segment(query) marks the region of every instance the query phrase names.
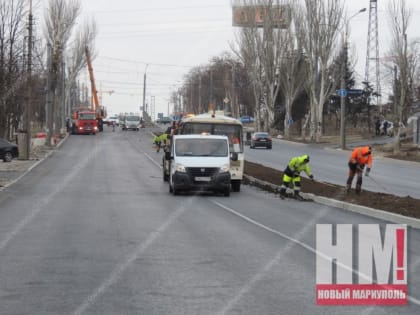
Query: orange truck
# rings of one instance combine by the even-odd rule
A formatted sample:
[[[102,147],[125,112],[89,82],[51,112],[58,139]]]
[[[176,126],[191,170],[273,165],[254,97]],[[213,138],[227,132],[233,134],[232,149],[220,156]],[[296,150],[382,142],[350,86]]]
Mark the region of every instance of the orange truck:
[[[94,135],[99,131],[97,117],[96,119],[96,114],[94,111],[86,110],[81,110],[73,113],[72,118],[71,133],[74,134],[92,134]]]

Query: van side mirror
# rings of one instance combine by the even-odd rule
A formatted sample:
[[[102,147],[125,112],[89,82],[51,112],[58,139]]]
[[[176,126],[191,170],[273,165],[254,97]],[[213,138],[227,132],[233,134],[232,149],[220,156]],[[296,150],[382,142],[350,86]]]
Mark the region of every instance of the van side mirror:
[[[233,161],[237,161],[238,159],[238,153],[236,152],[231,152],[230,157],[231,160]]]

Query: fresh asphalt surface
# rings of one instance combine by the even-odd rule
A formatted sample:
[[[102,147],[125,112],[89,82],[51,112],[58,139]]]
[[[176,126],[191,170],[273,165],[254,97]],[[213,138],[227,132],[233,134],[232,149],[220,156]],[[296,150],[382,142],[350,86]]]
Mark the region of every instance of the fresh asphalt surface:
[[[348,174],[348,167],[347,165],[351,152],[350,150],[339,150],[335,148],[325,148],[319,145],[304,144],[274,139],[272,150],[267,150],[263,148],[251,149],[247,146],[245,152],[247,160],[282,170],[286,167],[290,158],[299,155],[308,154],[311,158],[309,163],[316,180],[345,186]],[[379,192],[402,196],[409,196],[420,199],[420,163],[398,160],[377,156],[374,151],[373,165],[370,173],[370,177],[363,177],[363,181],[362,188],[370,191]],[[358,144],[363,145],[371,144],[373,140]],[[357,181],[353,180],[353,188]],[[279,179],[279,185],[281,185],[281,179]],[[347,146],[351,147],[351,143]]]
[[[420,314],[420,256],[419,251],[420,231],[410,229],[408,236],[408,269],[410,302],[408,306],[394,307],[320,307],[315,304],[315,224],[320,223],[386,223],[376,219],[317,204],[281,200],[275,196],[251,187],[243,186],[240,193],[232,193],[229,198],[209,195],[195,195],[173,196],[168,193],[168,185],[162,181],[160,164],[162,155],[153,151],[150,130],[112,132],[107,128],[104,133],[94,136],[71,136],[60,149],[16,183],[0,192],[0,314]],[[257,149],[254,154],[266,154]]]

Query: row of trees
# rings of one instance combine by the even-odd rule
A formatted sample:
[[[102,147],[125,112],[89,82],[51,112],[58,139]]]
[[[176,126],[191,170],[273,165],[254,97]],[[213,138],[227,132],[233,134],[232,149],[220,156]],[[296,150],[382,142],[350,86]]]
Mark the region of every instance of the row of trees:
[[[339,99],[336,95],[342,75],[340,70],[345,67],[345,79],[346,89],[351,88],[356,84],[353,74],[354,63],[351,59],[346,62],[347,45],[343,45],[346,25],[348,21],[343,0],[304,0],[300,1],[288,0],[238,0],[233,2],[233,6],[246,6],[254,8],[266,8],[262,24],[251,23],[246,27],[238,29],[236,42],[232,44],[232,52],[212,59],[209,65],[197,67],[186,74],[184,86],[173,95],[175,105],[177,95],[182,93],[184,109],[194,113],[208,111],[208,104],[214,104],[216,108],[222,108],[231,112],[233,116],[249,114],[255,115],[257,128],[267,131],[273,128],[279,129],[279,117],[281,117],[285,137],[289,136],[290,126],[293,121],[302,120],[303,137],[307,131],[312,141],[319,141],[323,133],[324,125],[324,115],[328,109],[334,108],[337,114]],[[416,76],[418,70],[416,45],[408,45],[407,30],[410,15],[404,0],[390,1],[389,19],[393,35],[393,41],[388,55],[392,56],[393,67],[383,69],[393,73],[394,99],[399,123],[407,119],[407,112],[416,98],[415,89],[419,81]],[[364,82],[363,94],[347,100],[351,103],[347,113],[355,121],[358,114],[369,106],[371,100],[377,93],[369,82]],[[283,8],[283,14],[290,17],[286,28],[278,28],[276,12],[278,7]],[[255,21],[256,10],[248,10],[248,21]]]
[[[64,125],[66,116],[70,116],[70,98],[80,72],[86,65],[85,48],[89,49],[94,56],[94,41],[96,34],[96,23],[92,20],[84,20],[76,30],[76,24],[81,13],[81,5],[79,0],[49,0],[42,23],[35,17],[35,26],[42,25],[42,36],[35,31],[32,39],[27,31],[32,27],[32,0],[0,0],[0,137],[11,138],[15,133],[24,128],[23,123],[25,109],[30,108],[29,117],[31,121],[31,130],[38,130],[46,126],[48,144],[53,133],[59,134],[60,130]],[[27,98],[29,94],[31,98],[29,103]],[[73,102],[81,102],[73,98]]]

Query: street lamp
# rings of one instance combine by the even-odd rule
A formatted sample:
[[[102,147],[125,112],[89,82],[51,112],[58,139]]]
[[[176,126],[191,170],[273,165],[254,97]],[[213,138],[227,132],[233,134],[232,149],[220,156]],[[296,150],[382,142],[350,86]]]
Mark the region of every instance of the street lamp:
[[[146,64],[146,66],[144,72],[144,80],[143,84],[144,82],[143,91],[143,119],[145,119],[145,111],[147,114],[146,101],[145,103],[146,97],[146,74],[147,68],[149,64]]]
[[[345,34],[343,37],[343,45],[344,53],[342,66],[341,73],[341,77],[340,98],[340,112],[341,110],[340,117],[340,145],[341,149],[345,150],[345,120],[346,102],[347,92],[345,79],[347,60],[347,49],[348,25],[351,19],[360,13],[365,12],[367,8],[362,8],[357,12],[350,17],[345,23]]]

